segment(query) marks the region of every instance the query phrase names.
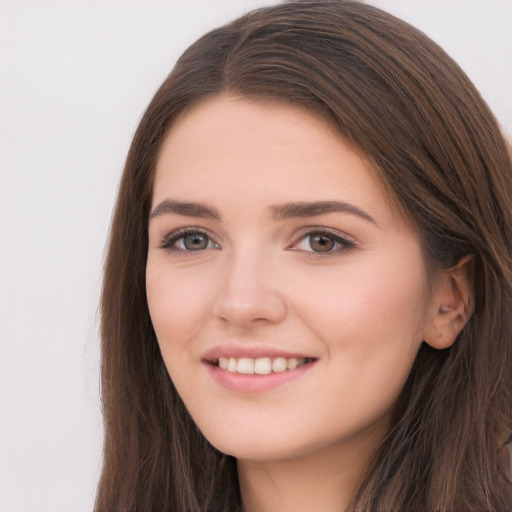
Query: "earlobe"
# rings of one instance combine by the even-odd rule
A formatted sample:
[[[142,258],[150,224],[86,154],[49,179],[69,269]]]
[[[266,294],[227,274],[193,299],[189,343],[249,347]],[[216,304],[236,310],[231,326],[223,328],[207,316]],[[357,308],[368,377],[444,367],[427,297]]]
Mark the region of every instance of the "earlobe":
[[[453,267],[441,271],[432,293],[430,311],[425,328],[424,341],[436,349],[444,349],[451,346],[468,321],[473,311],[474,303],[472,290],[474,262],[473,255],[462,257]]]

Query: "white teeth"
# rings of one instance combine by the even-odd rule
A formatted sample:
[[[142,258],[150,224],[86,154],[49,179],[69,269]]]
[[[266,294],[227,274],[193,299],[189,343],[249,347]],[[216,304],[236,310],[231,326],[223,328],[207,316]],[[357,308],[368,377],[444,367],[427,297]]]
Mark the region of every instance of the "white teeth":
[[[279,357],[275,359],[274,360],[272,364],[272,370],[277,373],[280,373],[286,371],[287,367],[287,362],[285,358],[283,357]]]
[[[280,373],[293,370],[302,365],[314,361],[310,358],[289,358],[279,357],[272,359],[269,357],[253,358],[243,357],[238,359],[234,357],[219,357],[218,362],[218,367],[232,373],[236,373],[248,375],[258,374],[259,375],[267,375],[273,372]]]
[[[237,362],[235,358],[231,357],[232,358],[229,358],[227,369],[230,372],[236,372],[237,370]]]
[[[238,360],[237,367],[237,372],[243,374],[254,374],[255,366],[255,364],[254,359],[250,358],[241,358]]]
[[[270,358],[266,357],[262,358],[259,358],[255,359],[255,363],[254,368],[255,373],[263,375],[270,374],[272,370],[272,364]]]
[[[297,368],[299,366],[305,363],[305,358],[291,358],[287,360],[287,369],[289,370],[293,370]]]

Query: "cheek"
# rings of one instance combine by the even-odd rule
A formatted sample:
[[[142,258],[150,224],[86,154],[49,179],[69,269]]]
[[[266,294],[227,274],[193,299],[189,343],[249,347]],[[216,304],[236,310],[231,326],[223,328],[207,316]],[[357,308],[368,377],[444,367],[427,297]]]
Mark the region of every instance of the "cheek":
[[[357,430],[358,426],[387,414],[403,388],[422,340],[421,336],[423,287],[421,279],[416,279],[414,273],[405,280],[400,272],[392,272],[392,268],[387,268],[387,272],[354,273],[349,277],[340,276],[336,286],[328,287],[323,294],[310,295],[308,303],[301,309],[308,318],[304,321],[314,330],[315,334],[324,344],[328,359],[323,388],[332,390],[330,396],[311,396],[311,401],[316,404],[318,415],[324,410],[331,411],[325,422],[335,431],[341,424]],[[351,411],[348,417],[345,411]]]
[[[211,284],[206,276],[200,279],[190,280],[188,271],[173,271],[164,265],[148,265],[146,275],[146,287],[148,306],[151,318],[160,347],[165,358],[167,352],[179,352],[186,348],[189,340],[193,338],[201,329],[206,318],[207,312],[211,307],[210,303],[211,291]]]
[[[299,292],[304,299],[301,310],[327,339],[339,339],[341,343],[351,344],[351,340],[363,341],[365,346],[380,347],[385,342],[391,344],[418,341],[422,334],[425,305],[425,287],[421,255],[415,252],[406,257],[398,251],[396,255],[392,253],[380,258],[361,258],[345,268],[334,269],[317,279],[316,292]]]
[[[300,294],[305,298],[300,307],[302,319],[323,343],[331,366],[342,369],[343,380],[337,376],[340,372],[333,372],[333,386],[349,383],[354,392],[354,399],[361,403],[370,401],[380,396],[380,391],[388,397],[381,396],[388,405],[393,402],[404,384],[422,340],[424,313],[424,285],[421,260],[417,261],[405,273],[403,267],[387,262],[375,261],[371,266],[367,260],[363,266],[352,265],[349,272],[339,271],[338,275],[322,281],[324,285],[316,293]]]

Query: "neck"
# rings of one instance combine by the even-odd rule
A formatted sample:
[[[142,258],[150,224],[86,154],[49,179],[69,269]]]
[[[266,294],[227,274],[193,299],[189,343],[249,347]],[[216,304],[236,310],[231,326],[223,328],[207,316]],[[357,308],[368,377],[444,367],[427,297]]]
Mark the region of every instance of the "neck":
[[[349,447],[344,444],[329,447],[311,454],[286,460],[272,461],[257,461],[237,460],[244,512],[340,512],[348,507],[377,447],[366,439],[364,443],[351,443]]]

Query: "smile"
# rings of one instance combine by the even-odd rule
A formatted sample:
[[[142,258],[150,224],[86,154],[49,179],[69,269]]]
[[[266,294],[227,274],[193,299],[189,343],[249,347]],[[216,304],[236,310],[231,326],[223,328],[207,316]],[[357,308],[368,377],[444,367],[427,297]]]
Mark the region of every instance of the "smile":
[[[268,375],[272,373],[281,373],[294,370],[299,367],[309,363],[313,362],[313,358],[295,357],[288,358],[282,357],[260,357],[256,358],[244,357],[239,358],[231,357],[220,357],[216,360],[210,362],[221,369],[231,373],[236,373],[246,375]]]

